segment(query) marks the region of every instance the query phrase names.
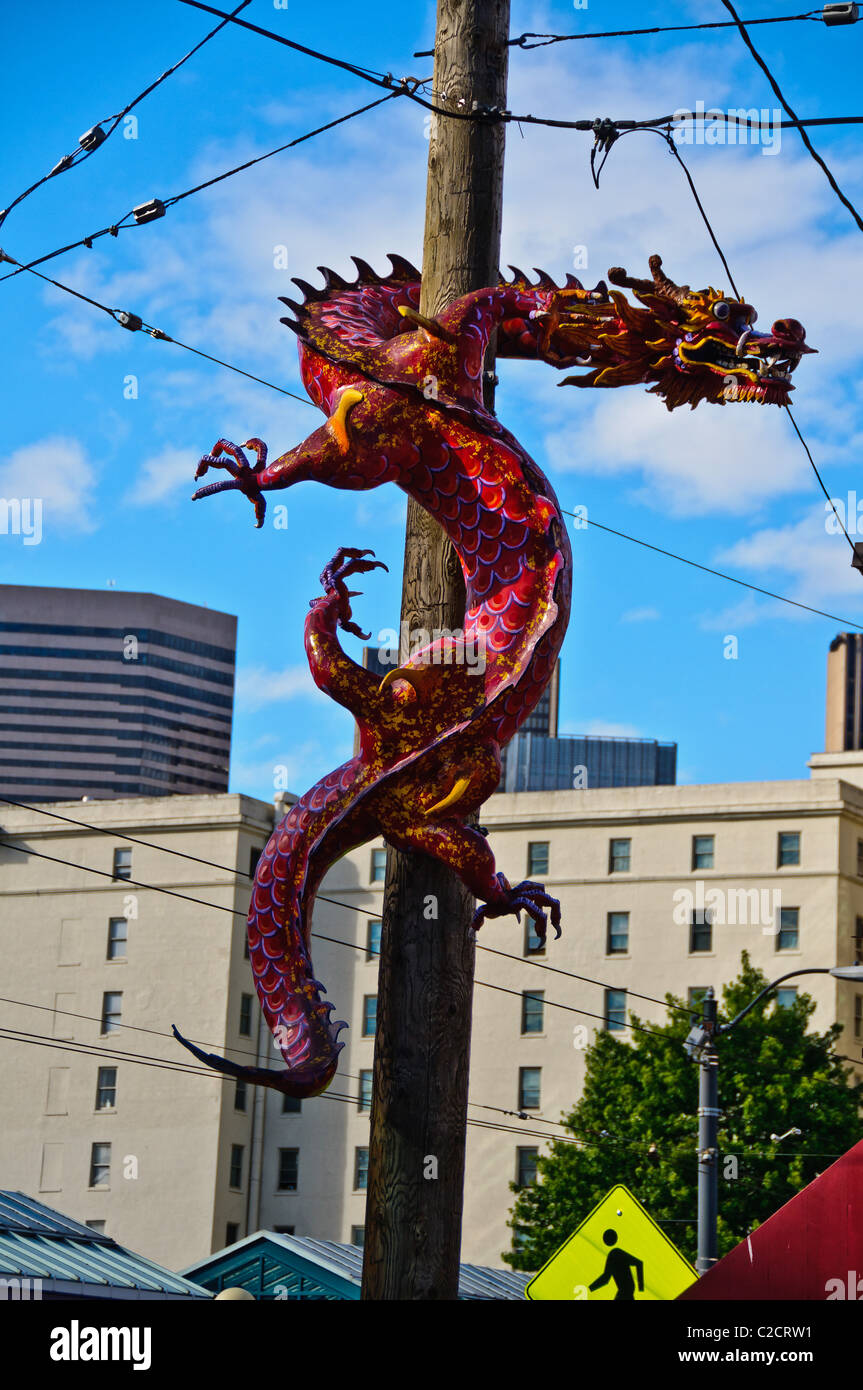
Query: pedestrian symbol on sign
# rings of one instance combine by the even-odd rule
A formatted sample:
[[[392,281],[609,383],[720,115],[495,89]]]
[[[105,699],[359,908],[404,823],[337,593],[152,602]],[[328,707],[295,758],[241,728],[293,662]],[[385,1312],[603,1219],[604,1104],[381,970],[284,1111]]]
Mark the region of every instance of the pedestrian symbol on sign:
[[[590,1292],[597,1290],[613,1280],[616,1286],[615,1301],[634,1301],[635,1286],[630,1267],[635,1269],[639,1292],[644,1292],[644,1269],[643,1262],[617,1246],[617,1232],[609,1227],[603,1234],[604,1245],[612,1247],[607,1257],[603,1273],[589,1285]]]

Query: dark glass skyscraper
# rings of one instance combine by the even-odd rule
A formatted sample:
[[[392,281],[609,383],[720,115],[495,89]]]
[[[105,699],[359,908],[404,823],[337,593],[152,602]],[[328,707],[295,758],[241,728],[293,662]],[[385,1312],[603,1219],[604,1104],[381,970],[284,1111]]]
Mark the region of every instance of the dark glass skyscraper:
[[[0,794],[21,802],[227,791],[228,785],[235,667],[236,617],[152,594],[0,585]]]

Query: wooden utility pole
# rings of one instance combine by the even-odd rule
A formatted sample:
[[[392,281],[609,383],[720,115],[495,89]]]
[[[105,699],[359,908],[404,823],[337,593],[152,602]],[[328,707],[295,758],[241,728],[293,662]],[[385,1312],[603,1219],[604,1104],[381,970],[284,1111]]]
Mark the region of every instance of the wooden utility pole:
[[[428,857],[388,850],[379,980],[362,1294],[364,1300],[454,1300],[458,1296],[474,964],[471,896],[452,872]],[[492,120],[462,120],[431,116],[421,312],[434,317],[456,297],[497,281],[501,231],[505,124]],[[510,0],[438,0],[434,72],[434,103],[451,111],[469,115],[475,107],[506,108]],[[408,503],[401,618],[410,630],[459,629],[464,623],[464,585],[458,558],[440,527],[412,499]]]

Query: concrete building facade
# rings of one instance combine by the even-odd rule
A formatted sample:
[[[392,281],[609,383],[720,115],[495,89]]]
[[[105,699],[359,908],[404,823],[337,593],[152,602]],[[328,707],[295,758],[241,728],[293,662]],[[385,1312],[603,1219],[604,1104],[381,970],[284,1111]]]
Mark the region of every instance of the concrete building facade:
[[[0,1032],[7,1081],[0,1093],[0,1185],[29,1193],[175,1269],[262,1228],[337,1241],[362,1243],[384,859],[382,843],[362,847],[333,865],[322,886],[313,921],[315,970],[349,1027],[339,1073],[325,1096],[298,1104],[199,1069],[170,1036],[171,1023],[211,1051],[275,1067],[281,1062],[259,1013],[244,948],[249,873],[273,825],[274,807],[239,795],[130,800],[3,810],[0,854],[0,943],[5,967]],[[511,879],[542,878],[563,906],[563,937],[541,949],[529,928],[513,919],[492,920],[480,932],[474,1012],[463,1259],[494,1267],[510,1244],[511,1181],[530,1181],[537,1153],[581,1091],[587,1046],[603,1027],[626,1039],[633,1009],[646,1024],[665,1021],[665,1007],[631,995],[692,997],[737,975],[743,948],[771,979],[794,969],[852,963],[863,956],[863,753],[841,752],[814,756],[809,781],[498,794],[483,809],[500,869]],[[840,1050],[856,1059],[863,1049],[863,995],[860,986],[814,975],[795,983],[817,1000],[814,1027],[843,1024]],[[89,830],[46,815],[48,811],[96,826]],[[693,1065],[691,1106],[697,1107],[697,1076]]]
[[[232,615],[152,594],[0,585],[0,797],[29,802],[71,799],[226,792],[228,785],[231,739],[237,622]]]

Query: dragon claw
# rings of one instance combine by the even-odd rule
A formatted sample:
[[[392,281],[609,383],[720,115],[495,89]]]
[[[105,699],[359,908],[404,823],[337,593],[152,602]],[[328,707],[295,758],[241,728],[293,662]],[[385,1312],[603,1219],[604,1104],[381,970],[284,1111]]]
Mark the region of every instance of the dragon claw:
[[[210,453],[201,457],[195,471],[196,481],[206,475],[210,468],[224,468],[232,475],[230,480],[205,486],[194,493],[192,501],[226,490],[240,490],[255,505],[256,527],[260,528],[263,524],[266,512],[266,503],[260,488],[259,476],[266,466],[267,458],[267,445],[257,437],[252,437],[241,447],[223,438],[218,440]],[[256,455],[256,463],[251,466],[243,450],[246,448],[252,449]]]
[[[383,562],[364,558],[375,554],[371,548],[361,549],[350,547],[340,547],[333,558],[325,567],[319,579],[328,598],[334,598],[339,602],[339,627],[367,641],[371,634],[365,632],[352,620],[350,599],[360,595],[360,591],[349,591],[344,581],[352,574],[369,572],[377,568],[388,570],[388,566]]]
[[[491,902],[479,906],[474,914],[472,926],[477,931],[486,919],[512,914],[520,921],[520,914],[523,910],[533,921],[537,936],[544,941],[547,934],[548,918],[542,907],[550,909],[551,923],[558,939],[561,935],[561,912],[560,903],[545,892],[544,886],[533,881],[526,880],[511,886],[502,874],[497,874],[499,893]]]

